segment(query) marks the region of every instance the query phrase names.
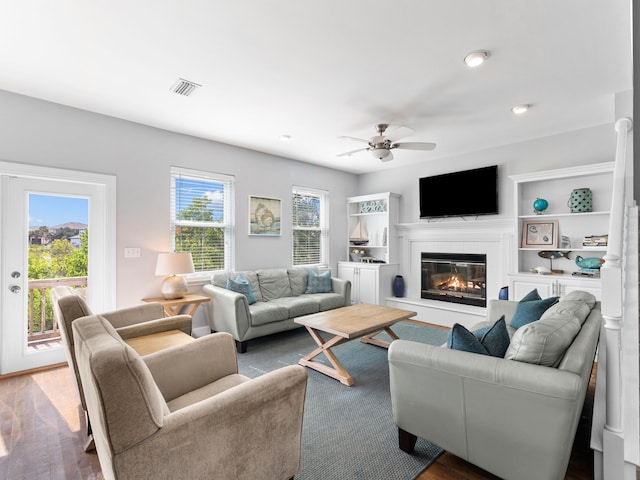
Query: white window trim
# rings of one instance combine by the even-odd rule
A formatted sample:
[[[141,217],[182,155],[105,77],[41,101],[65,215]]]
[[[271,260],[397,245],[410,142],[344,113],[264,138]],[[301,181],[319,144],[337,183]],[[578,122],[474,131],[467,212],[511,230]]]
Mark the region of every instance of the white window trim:
[[[203,285],[209,283],[213,274],[227,270],[232,271],[235,269],[235,206],[234,198],[235,184],[235,176],[226,174],[197,170],[176,166],[170,166],[171,192],[175,191],[174,177],[178,175],[217,182],[228,183],[230,187],[224,190],[224,221],[221,228],[225,228],[225,269],[188,274],[183,276],[189,285]],[[172,195],[170,209],[170,220],[172,226],[175,221],[175,203]],[[175,249],[175,237],[173,233],[173,228],[170,227],[170,243],[172,251]],[[191,226],[199,226],[199,222],[182,221],[182,225],[187,224]]]
[[[329,263],[329,191],[308,187],[293,185],[292,188],[291,194],[307,194],[316,195],[321,198],[320,219],[320,228],[318,229],[321,233],[320,246],[320,258],[321,262],[319,264],[301,265],[296,266],[305,266],[328,267]],[[294,230],[314,230],[311,228],[298,228],[292,225],[292,238]],[[291,254],[292,256],[292,265],[293,263],[293,244],[292,246]]]

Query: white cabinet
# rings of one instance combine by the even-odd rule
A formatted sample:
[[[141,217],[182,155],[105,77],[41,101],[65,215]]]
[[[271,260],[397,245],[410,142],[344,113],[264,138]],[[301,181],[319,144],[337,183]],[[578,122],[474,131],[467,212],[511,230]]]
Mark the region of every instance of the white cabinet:
[[[540,275],[531,273],[509,274],[509,300],[519,300],[532,290],[537,288],[539,295],[543,298],[554,296],[562,296],[576,290],[586,291],[593,294],[599,301],[601,297],[601,292],[599,279],[574,277],[563,275]]]
[[[584,247],[583,240],[588,236],[603,236],[608,234],[613,182],[613,162],[595,164],[516,175],[509,177],[514,181],[515,213],[515,230],[517,234],[514,263],[516,270],[510,277],[509,298],[518,300],[536,286],[541,296],[563,295],[575,289],[590,291],[600,298],[600,279],[573,275],[581,269],[575,262],[577,256],[602,258],[606,252],[606,246],[596,247]],[[573,190],[589,188],[592,193],[592,212],[572,213],[568,203]],[[549,207],[541,215],[534,212],[533,203],[539,198],[547,200]],[[550,276],[530,273],[539,266],[554,271]],[[563,255],[552,260],[540,256],[559,251]]]
[[[375,264],[352,262],[338,262],[338,277],[347,280],[351,281],[351,299],[352,303],[357,303],[376,304],[383,305],[386,297],[392,296],[392,282],[398,270],[398,264]]]
[[[398,248],[395,229],[399,216],[399,195],[388,192],[347,198],[348,224],[348,237],[347,241],[348,257],[351,261],[361,261],[361,259],[384,263],[398,263]]]

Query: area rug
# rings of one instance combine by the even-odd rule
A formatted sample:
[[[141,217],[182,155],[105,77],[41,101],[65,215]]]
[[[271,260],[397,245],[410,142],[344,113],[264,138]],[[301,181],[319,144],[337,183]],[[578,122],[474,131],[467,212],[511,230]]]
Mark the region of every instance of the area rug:
[[[389,387],[389,375],[386,349],[354,340],[333,348],[334,352],[356,382],[350,387],[308,368],[308,381],[303,424],[301,468],[295,476],[296,480],[355,479],[388,479],[413,480],[443,452],[440,448],[419,438],[414,451],[410,456],[398,448],[397,429],[393,423]],[[238,355],[239,372],[253,378],[286,365],[297,364],[298,360],[315,348],[315,344],[305,328],[301,328],[250,341],[247,353]],[[438,345],[446,341],[447,331],[409,322],[401,322],[392,327],[400,338]],[[328,361],[319,355],[316,360]]]

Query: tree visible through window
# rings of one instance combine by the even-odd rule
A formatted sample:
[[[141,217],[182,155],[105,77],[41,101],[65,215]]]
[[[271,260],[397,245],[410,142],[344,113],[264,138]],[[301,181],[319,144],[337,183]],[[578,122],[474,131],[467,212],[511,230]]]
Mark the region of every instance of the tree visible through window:
[[[232,218],[232,195],[233,177],[192,171],[173,167],[171,173],[172,186],[171,228],[173,250],[177,252],[191,252],[196,273],[219,270],[232,269],[233,225]]]
[[[293,254],[293,265],[315,265],[327,263],[327,253],[328,223],[326,217],[327,192],[299,187],[294,187],[292,194]]]

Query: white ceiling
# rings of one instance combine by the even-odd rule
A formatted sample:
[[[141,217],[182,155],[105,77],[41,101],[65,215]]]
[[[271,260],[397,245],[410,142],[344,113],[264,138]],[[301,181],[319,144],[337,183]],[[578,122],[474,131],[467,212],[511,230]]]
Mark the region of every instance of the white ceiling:
[[[456,154],[614,121],[613,94],[632,89],[630,0],[400,0],[390,1],[368,0],[108,0],[4,0],[0,13],[0,89],[165,129],[356,173],[438,160]],[[394,151],[395,160],[383,164],[366,153],[337,158],[337,154],[360,147],[337,136],[370,138],[377,123],[404,124],[416,132],[402,141],[436,142],[434,152]],[[490,59],[477,69],[467,68],[462,57],[476,48],[490,50]],[[169,91],[180,76],[203,86],[187,98]],[[514,116],[509,109],[520,102],[533,104],[527,115]],[[283,133],[292,136],[285,144],[279,138]]]

